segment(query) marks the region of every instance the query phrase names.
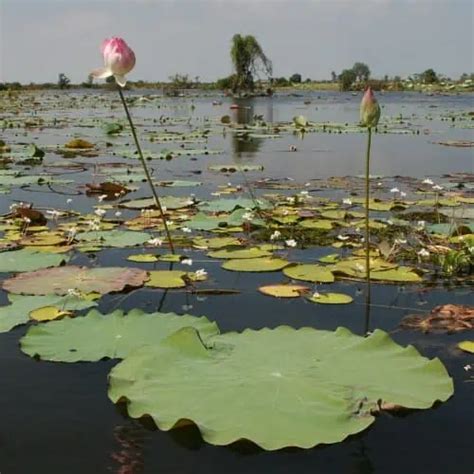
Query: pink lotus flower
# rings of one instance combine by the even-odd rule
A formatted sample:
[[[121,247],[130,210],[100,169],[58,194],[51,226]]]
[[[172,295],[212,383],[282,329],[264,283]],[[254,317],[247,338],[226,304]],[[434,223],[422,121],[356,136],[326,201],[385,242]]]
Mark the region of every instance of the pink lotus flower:
[[[102,79],[112,76],[114,76],[118,84],[122,87],[124,87],[126,83],[125,75],[133,69],[136,60],[134,52],[132,50],[122,38],[117,37],[113,37],[102,41],[101,50],[104,60],[104,67],[95,70],[91,73],[94,77]]]
[[[380,107],[370,87],[368,87],[363,96],[360,107],[360,120],[362,125],[369,128],[376,127],[379,121],[381,113]]]

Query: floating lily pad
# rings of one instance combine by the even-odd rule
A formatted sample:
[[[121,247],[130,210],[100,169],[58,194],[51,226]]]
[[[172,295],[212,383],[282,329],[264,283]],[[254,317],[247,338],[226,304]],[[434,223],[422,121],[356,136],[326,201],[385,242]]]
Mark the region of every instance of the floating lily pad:
[[[31,249],[21,249],[0,253],[0,272],[22,272],[57,266],[67,262],[69,259],[68,255],[41,252]]]
[[[247,272],[264,272],[277,271],[282,269],[290,263],[283,259],[278,258],[264,257],[260,258],[236,259],[232,259],[225,262],[221,267],[227,270]]]
[[[98,305],[94,301],[74,296],[59,296],[55,295],[35,296],[26,296],[10,294],[8,297],[11,304],[0,307],[0,333],[8,331],[14,327],[28,322],[30,318],[30,314],[33,310],[47,306],[55,306],[67,311],[74,310],[80,310]]]
[[[35,295],[46,295],[50,294],[63,295],[68,294],[68,290],[73,289],[83,293],[96,292],[102,294],[120,291],[127,287],[140,287],[148,278],[147,272],[136,268],[124,267],[112,267],[90,268],[70,265],[62,267],[46,269],[22,273],[3,281],[3,289],[12,293]]]
[[[275,297],[280,298],[297,298],[301,296],[301,294],[309,291],[309,287],[301,285],[282,284],[277,285],[271,285],[261,286],[259,289],[260,292],[266,295]]]
[[[250,248],[227,248],[219,250],[212,251],[208,253],[208,256],[212,258],[227,259],[245,259],[252,258],[267,257],[271,256],[271,252],[269,250],[258,247],[252,247]]]
[[[176,270],[157,270],[155,271],[149,271],[149,279],[145,285],[149,287],[164,288],[166,289],[171,288],[181,288],[186,286],[186,282],[184,278],[188,272]]]
[[[66,316],[72,315],[72,312],[62,309],[56,306],[45,306],[34,310],[30,312],[30,318],[37,321],[48,321],[57,319]]]
[[[352,303],[353,299],[350,295],[339,293],[327,292],[329,293],[318,293],[307,297],[308,300],[314,303],[323,304],[347,304]]]
[[[130,261],[142,263],[153,263],[158,261],[158,257],[156,255],[152,254],[135,254],[127,257],[127,260]]]
[[[198,329],[203,338],[220,333],[215,322],[210,322],[207,318],[188,315],[177,315],[173,313],[145,313],[137,308],[128,313],[118,310],[104,315],[94,309],[83,317],[55,321],[31,327],[21,341],[21,350],[26,354],[32,357],[37,356],[44,360],[63,362],[96,361],[105,358],[125,358],[131,351],[148,344],[156,345],[164,338],[183,327],[192,327]]]
[[[131,247],[143,244],[152,238],[151,234],[145,232],[141,232],[125,230],[105,230],[103,231],[91,231],[78,233],[75,238],[79,241],[83,241],[93,243],[98,243],[102,246],[107,247],[116,247],[118,248]]]
[[[193,246],[197,248],[204,249],[218,249],[230,246],[234,246],[241,245],[240,240],[234,237],[216,237],[212,238],[196,237],[193,241]]]
[[[457,346],[462,350],[466,352],[473,353],[474,353],[474,341],[461,341],[463,342],[459,342]]]
[[[314,264],[298,264],[289,266],[282,271],[287,276],[293,279],[301,280],[305,281],[323,283],[329,283],[334,282],[335,279],[333,273],[326,267]]]
[[[246,330],[242,333],[227,333],[204,340],[194,328],[183,328],[157,344],[139,349],[113,368],[109,376],[109,396],[112,401],[127,400],[128,414],[135,419],[149,414],[161,430],[170,430],[186,418],[196,424],[206,442],[216,445],[227,445],[241,439],[247,439],[269,451],[289,447],[311,448],[316,445],[340,442],[350,435],[363,431],[375,421],[373,414],[385,406],[394,405],[415,409],[429,409],[437,400],[445,401],[453,394],[453,382],[439,359],[429,360],[421,356],[413,346],[403,348],[395,343],[384,331],[376,330],[368,338],[357,336],[342,327],[333,332],[305,328],[297,330],[283,325],[275,329]]]

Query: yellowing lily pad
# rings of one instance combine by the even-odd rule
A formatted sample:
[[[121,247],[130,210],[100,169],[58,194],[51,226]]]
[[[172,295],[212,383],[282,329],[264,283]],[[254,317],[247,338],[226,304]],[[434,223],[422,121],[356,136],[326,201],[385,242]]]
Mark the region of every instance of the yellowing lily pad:
[[[57,319],[61,317],[68,316],[72,315],[72,312],[63,310],[55,306],[46,306],[44,307],[38,308],[30,312],[30,318],[39,321],[47,321]]]
[[[186,282],[184,279],[187,273],[185,271],[173,270],[158,270],[154,271],[149,271],[149,279],[144,286],[152,287],[168,289],[173,288],[181,288],[186,286]]]
[[[458,348],[459,348],[464,351],[471,353],[474,353],[474,341],[463,341],[459,343],[458,344]]]
[[[309,289],[307,286],[299,285],[283,284],[278,285],[268,285],[260,287],[259,290],[262,294],[279,298],[296,298],[300,297],[302,293],[309,291]]]
[[[352,302],[353,298],[349,295],[341,293],[335,293],[330,292],[326,293],[320,293],[314,294],[306,298],[311,302],[321,304],[348,304]]]
[[[222,268],[232,271],[253,272],[264,272],[277,271],[282,269],[290,263],[283,259],[279,258],[265,257],[260,258],[238,259],[234,259],[226,261],[222,266]]]

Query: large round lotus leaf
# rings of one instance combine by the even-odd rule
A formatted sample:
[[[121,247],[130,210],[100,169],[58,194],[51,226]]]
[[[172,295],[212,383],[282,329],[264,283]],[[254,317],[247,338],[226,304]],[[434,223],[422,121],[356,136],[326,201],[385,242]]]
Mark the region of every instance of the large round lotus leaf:
[[[45,295],[49,294],[64,295],[71,289],[84,293],[96,292],[102,294],[121,291],[126,287],[139,287],[147,280],[148,276],[147,272],[136,268],[108,267],[90,268],[71,265],[67,266],[22,273],[3,281],[3,289],[12,293],[36,295]]]
[[[150,287],[163,288],[179,288],[187,286],[184,278],[188,272],[176,270],[158,270],[156,271],[149,271],[149,279],[145,285]]]
[[[150,415],[161,430],[169,430],[184,420],[190,420],[196,424],[207,442],[217,445],[226,445],[241,439],[247,439],[267,450],[274,450],[292,446],[306,448],[321,444],[340,442],[350,435],[362,431],[375,421],[373,413],[390,404],[419,409],[431,407],[436,400],[446,401],[453,394],[453,383],[439,359],[430,360],[422,357],[413,346],[403,348],[395,343],[385,332],[378,330],[368,337],[359,337],[342,327],[333,332],[305,328],[296,330],[285,325],[274,329],[246,330],[242,333],[229,333],[209,338],[203,343],[196,329],[185,328],[173,334],[159,344],[136,350],[110,372],[109,398],[114,402],[123,399],[128,400],[128,412],[132,418]]]
[[[74,310],[81,310],[93,306],[97,306],[96,302],[75,296],[60,296],[56,295],[34,296],[26,296],[9,294],[10,305],[0,307],[0,333],[8,331],[18,325],[27,323],[30,318],[30,314],[33,310],[47,306],[55,306],[67,311]]]
[[[301,285],[280,284],[278,285],[268,285],[260,287],[259,290],[262,294],[279,298],[295,298],[300,297],[302,293],[309,291],[309,287]]]
[[[282,269],[290,263],[283,259],[278,258],[264,257],[260,258],[238,259],[234,259],[226,261],[221,267],[227,270],[247,272],[262,272],[277,271]]]
[[[156,345],[164,338],[183,327],[192,327],[198,329],[203,338],[220,333],[217,325],[204,317],[197,317],[189,315],[177,315],[173,313],[145,313],[137,308],[127,314],[120,310],[104,315],[94,309],[83,317],[68,318],[31,327],[21,341],[21,350],[30,356],[38,356],[42,359],[62,362],[95,361],[105,358],[125,358],[131,351],[148,344]]]
[[[314,264],[300,264],[294,265],[288,267],[283,270],[283,273],[287,276],[293,279],[301,280],[305,281],[323,283],[329,283],[334,282],[335,279],[333,273],[326,267]]]
[[[308,297],[307,299],[312,302],[320,304],[347,304],[352,302],[353,298],[349,295],[341,293],[334,293],[330,292],[328,293],[322,293],[313,295]]]
[[[0,272],[20,272],[36,270],[37,269],[57,266],[68,261],[69,257],[65,255],[50,253],[40,252],[30,249],[22,249],[18,250],[10,251],[0,253]]]
[[[242,244],[237,238],[233,237],[216,237],[207,239],[202,237],[196,237],[193,241],[193,246],[197,248],[210,249],[218,249],[229,246],[237,246]]]
[[[228,259],[244,259],[264,257],[269,257],[272,253],[268,250],[257,247],[250,248],[245,248],[241,249],[229,248],[218,250],[212,251],[207,254],[208,256],[213,258]]]
[[[75,238],[79,241],[84,241],[108,247],[117,247],[119,248],[136,246],[143,244],[152,238],[151,234],[145,232],[141,232],[124,230],[109,230],[105,231],[91,231],[78,233]]]

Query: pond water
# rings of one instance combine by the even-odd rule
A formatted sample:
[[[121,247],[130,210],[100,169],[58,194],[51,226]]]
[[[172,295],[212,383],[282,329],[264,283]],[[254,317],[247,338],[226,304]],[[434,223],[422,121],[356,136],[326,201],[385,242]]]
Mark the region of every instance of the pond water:
[[[107,399],[107,374],[117,361],[67,364],[38,361],[21,353],[18,342],[28,328],[22,325],[0,335],[0,409],[0,473],[183,473],[400,473],[469,473],[473,471],[472,438],[474,433],[473,372],[462,367],[474,363],[473,356],[455,349],[457,342],[473,338],[472,331],[455,334],[429,334],[399,329],[400,320],[408,314],[429,312],[436,304],[473,304],[472,279],[455,285],[446,280],[414,285],[373,284],[369,329],[382,328],[402,345],[413,344],[425,357],[440,357],[454,381],[455,393],[448,401],[433,408],[399,416],[383,413],[369,429],[338,444],[306,450],[295,449],[267,452],[247,443],[220,448],[204,443],[196,429],[188,428],[162,433],[148,422],[129,418],[123,405],[116,406]],[[182,142],[162,140],[164,132],[186,132],[184,148],[220,151],[215,154],[193,153],[168,160],[149,160],[156,181],[189,180],[202,182],[198,187],[158,187],[159,195],[188,196],[192,193],[199,200],[215,199],[211,193],[241,185],[237,196],[251,198],[249,184],[257,196],[275,193],[291,196],[305,189],[312,195],[338,201],[361,192],[361,184],[352,178],[346,181],[350,187],[327,185],[329,178],[363,175],[366,135],[350,129],[357,122],[360,96],[342,93],[289,94],[243,101],[239,110],[230,110],[231,99],[206,93],[184,98],[163,98],[154,91],[125,92],[136,99],[130,106],[147,154],[155,156],[164,150],[182,150]],[[134,148],[127,130],[117,136],[106,136],[100,126],[104,122],[126,122],[116,93],[112,91],[31,92],[12,99],[3,96],[2,138],[19,157],[31,142],[47,152],[41,165],[20,168],[27,174],[54,173],[54,178],[73,182],[20,188],[14,185],[1,198],[0,212],[5,215],[13,202],[33,202],[36,208],[72,209],[87,214],[98,204],[97,196],[86,196],[84,184],[109,180],[112,168],[100,166],[111,162],[137,168],[138,160],[122,156]],[[124,294],[104,295],[97,306],[104,314],[116,308],[204,315],[217,322],[222,332],[284,325],[332,330],[343,325],[358,334],[364,334],[367,318],[363,283],[347,280],[333,282],[330,289],[352,295],[354,302],[348,305],[315,305],[302,298],[282,300],[266,296],[258,292],[258,286],[288,281],[281,273],[244,273],[222,270],[220,261],[208,257],[204,251],[188,248],[182,252],[193,259],[193,268],[205,268],[209,275],[208,287],[234,289],[238,294],[200,296],[187,291],[143,288]],[[445,187],[463,180],[472,187],[474,168],[473,147],[444,146],[438,142],[473,141],[472,95],[429,96],[413,93],[386,93],[378,96],[386,126],[373,136],[371,174],[380,176],[373,192],[384,199],[395,185],[414,197],[414,182],[429,178]],[[92,266],[137,266],[125,257],[144,250],[139,247],[130,249],[110,248],[95,253],[73,252],[70,264]],[[98,145],[97,156],[60,157],[54,149],[77,136]],[[290,261],[309,262],[335,251],[330,245],[283,250]],[[293,117],[301,114],[311,122],[341,125],[302,134],[288,131]],[[211,165],[257,165],[264,168],[255,171],[226,173],[209,170]],[[233,122],[260,126],[243,135],[222,125],[219,118],[228,114]],[[138,183],[139,189],[124,199],[135,199],[150,195],[146,183]],[[144,270],[169,269],[170,263],[140,263]],[[123,220],[137,215],[137,211],[120,209]],[[210,129],[206,137],[191,138],[192,132]],[[83,167],[51,166],[67,160]],[[1,290],[0,304],[8,304],[7,293]],[[272,123],[273,134],[263,128]],[[324,291],[327,285],[310,286]],[[278,189],[265,184],[280,183]]]

